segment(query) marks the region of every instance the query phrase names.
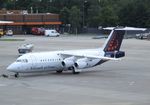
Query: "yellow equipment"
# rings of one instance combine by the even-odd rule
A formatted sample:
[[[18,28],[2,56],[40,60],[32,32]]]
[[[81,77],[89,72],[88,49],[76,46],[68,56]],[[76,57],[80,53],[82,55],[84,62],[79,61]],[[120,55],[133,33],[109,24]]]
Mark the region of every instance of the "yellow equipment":
[[[4,35],[4,33],[3,29],[0,29],[0,37]]]

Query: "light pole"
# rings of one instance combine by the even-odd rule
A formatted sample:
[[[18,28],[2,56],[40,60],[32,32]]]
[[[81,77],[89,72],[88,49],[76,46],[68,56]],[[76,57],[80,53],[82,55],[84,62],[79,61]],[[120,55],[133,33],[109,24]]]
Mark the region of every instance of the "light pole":
[[[85,25],[85,3],[88,1],[84,1],[83,4],[83,29]]]
[[[87,18],[86,20],[88,13],[88,8],[89,4],[87,0],[84,0],[83,5],[83,26],[84,28],[87,27]]]

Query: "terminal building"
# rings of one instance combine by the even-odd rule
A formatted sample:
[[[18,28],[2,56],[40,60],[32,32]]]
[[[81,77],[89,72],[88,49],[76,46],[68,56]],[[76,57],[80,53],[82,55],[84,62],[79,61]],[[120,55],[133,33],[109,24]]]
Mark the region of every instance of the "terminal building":
[[[28,11],[24,10],[0,10],[0,21],[13,21],[13,23],[0,23],[0,29],[7,30],[12,30],[14,34],[31,34],[31,31],[33,27],[41,28],[40,27],[46,28],[59,30],[59,25],[60,27],[61,23],[59,19],[59,14],[49,13],[28,13]]]

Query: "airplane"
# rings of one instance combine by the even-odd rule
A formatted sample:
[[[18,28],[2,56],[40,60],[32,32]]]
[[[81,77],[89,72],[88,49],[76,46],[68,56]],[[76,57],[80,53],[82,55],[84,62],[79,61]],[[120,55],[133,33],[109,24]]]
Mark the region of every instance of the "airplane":
[[[94,67],[103,63],[110,60],[121,60],[121,58],[125,56],[125,52],[124,51],[120,51],[120,49],[125,32],[125,30],[133,30],[129,28],[121,28],[115,27],[117,28],[113,28],[110,34],[105,42],[101,48],[90,49],[74,50],[60,51],[42,52],[28,53],[21,56],[14,62],[7,67],[7,70],[11,72],[13,72],[16,74],[13,76],[18,77],[19,75],[19,73],[32,73],[37,72],[56,71],[57,73],[61,73],[64,71],[71,70],[73,74],[79,74],[82,70],[87,68]],[[143,29],[137,29],[140,30],[145,30]]]

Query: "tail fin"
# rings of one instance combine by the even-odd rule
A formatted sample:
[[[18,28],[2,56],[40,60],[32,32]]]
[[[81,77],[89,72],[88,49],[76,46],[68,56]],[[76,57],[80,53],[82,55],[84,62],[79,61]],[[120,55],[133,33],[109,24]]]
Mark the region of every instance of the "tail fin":
[[[142,28],[128,27],[120,28],[122,27],[107,27],[109,28],[105,28],[103,29],[112,30],[108,38],[103,46],[103,51],[105,52],[104,55],[106,57],[111,57],[111,58],[113,57],[118,58],[123,57],[125,56],[125,52],[124,51],[120,51],[120,49],[124,35],[126,30],[137,31],[135,30],[144,31],[146,30],[146,28]]]
[[[120,49],[120,45],[121,47],[122,42],[125,32],[125,30],[117,30],[113,29],[110,34],[108,38],[103,46],[103,50],[104,52],[108,52],[119,51]]]

